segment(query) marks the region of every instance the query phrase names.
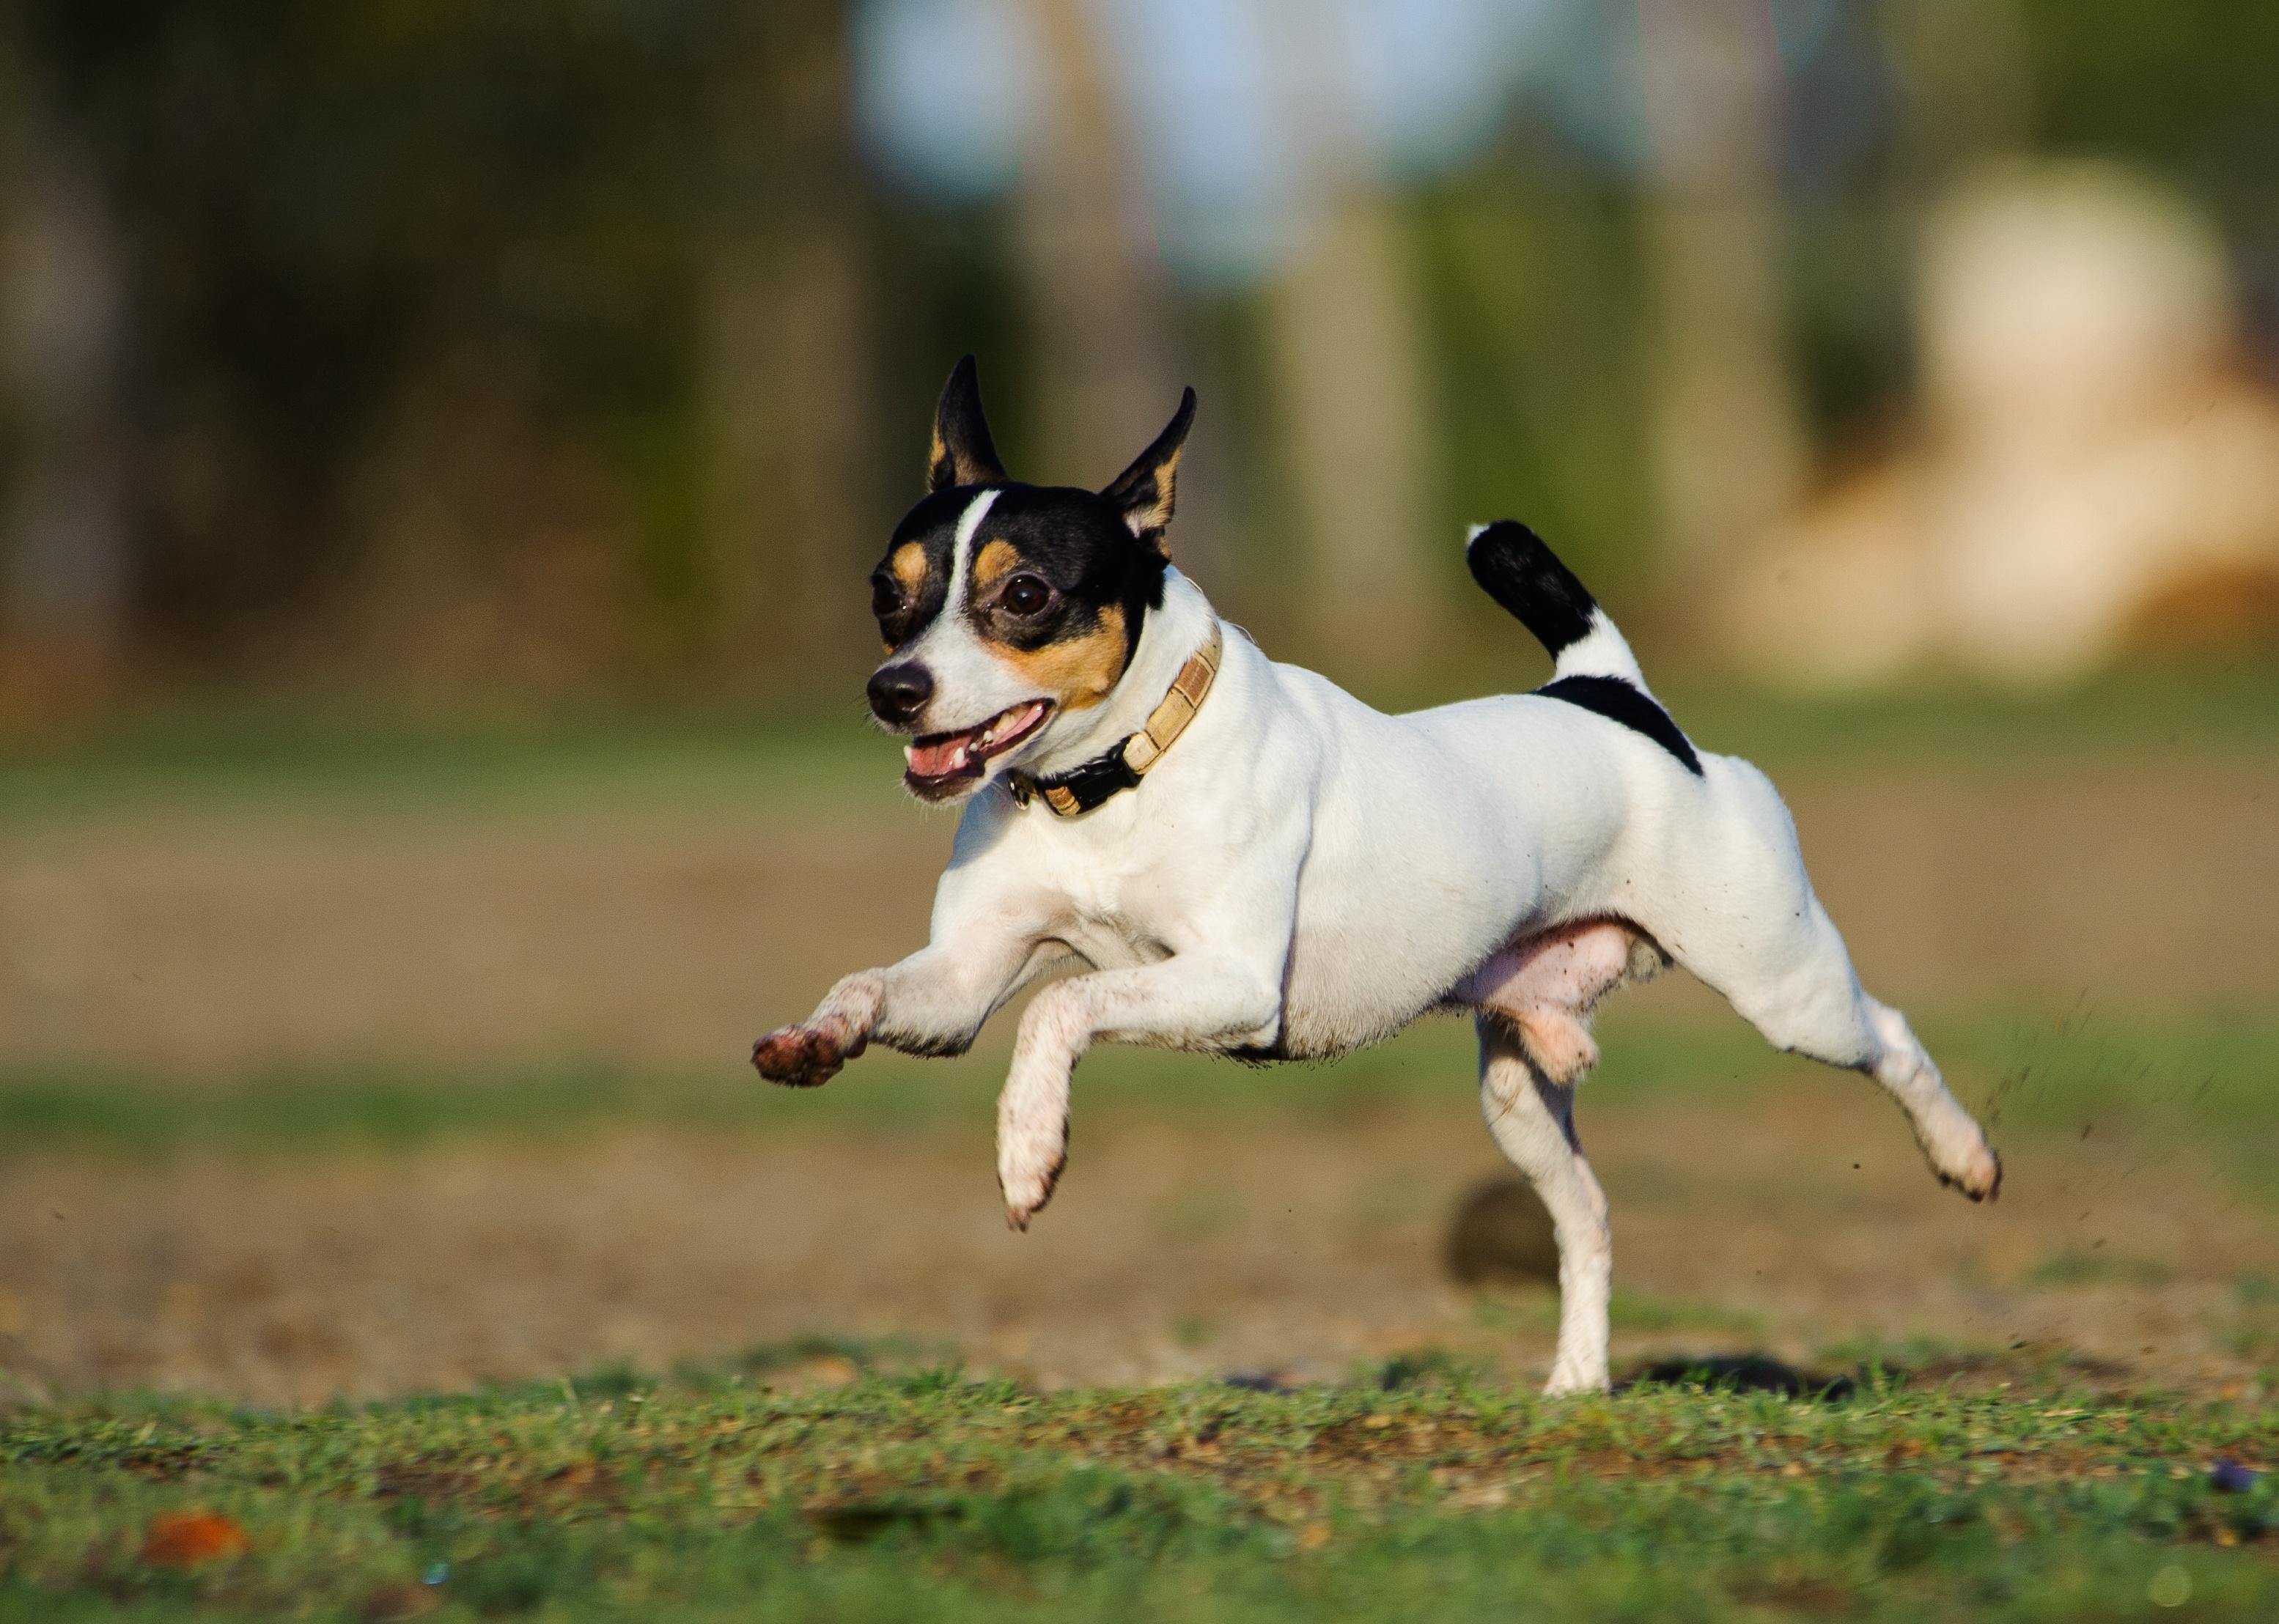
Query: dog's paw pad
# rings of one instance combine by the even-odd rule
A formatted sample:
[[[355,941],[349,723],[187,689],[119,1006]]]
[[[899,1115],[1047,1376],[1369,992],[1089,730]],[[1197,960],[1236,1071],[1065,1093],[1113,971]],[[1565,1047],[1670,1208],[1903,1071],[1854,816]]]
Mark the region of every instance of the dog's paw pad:
[[[833,1032],[812,1026],[800,1025],[779,1029],[761,1038],[754,1046],[751,1061],[763,1077],[786,1086],[810,1087],[822,1084],[839,1071],[851,1053]]]

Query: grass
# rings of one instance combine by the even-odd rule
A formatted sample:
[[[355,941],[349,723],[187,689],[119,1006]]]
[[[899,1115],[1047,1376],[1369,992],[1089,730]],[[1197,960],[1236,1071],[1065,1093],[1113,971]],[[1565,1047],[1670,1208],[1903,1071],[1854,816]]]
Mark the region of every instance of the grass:
[[[2279,1617],[2279,1478],[2225,1492],[2208,1478],[2217,1458],[2279,1468],[2279,1408],[2084,1390],[2066,1366],[2007,1365],[1954,1385],[1929,1350],[1847,1349],[1864,1378],[1843,1403],[1662,1387],[1554,1403],[1487,1383],[1446,1359],[1416,1355],[1346,1383],[1261,1393],[1214,1385],[1044,1394],[914,1365],[926,1352],[818,1342],[661,1380],[619,1369],[546,1385],[287,1415],[135,1397],[0,1412],[0,1618],[93,1619],[1080,1620],[1971,1618],[2047,1620]],[[0,756],[0,829],[106,814],[259,805],[505,811],[610,801],[900,817],[887,750],[849,715],[806,724],[721,716],[481,726],[165,716]],[[701,1076],[566,1061],[483,1074],[380,1064],[299,1067],[215,1082],[67,1065],[0,1076],[0,1145],[139,1158],[204,1146],[267,1154],[494,1134],[577,1134],[639,1122],[753,1133],[987,1130],[1005,1055],[994,1046],[952,1064],[870,1055],[824,1091],[794,1094],[758,1085],[733,1054]],[[2247,1188],[2279,1190],[2279,1014],[2166,1017],[2080,1009],[2036,1015],[2002,1009],[1922,1023],[1959,1090],[2004,1135],[2191,1139],[2216,1148]],[[1677,714],[1705,744],[1787,769],[1925,759],[1949,768],[2267,752],[2279,740],[2279,667],[2129,673],[2055,699],[1993,700],[1930,692],[1873,701],[1808,703],[1668,684]],[[1439,1021],[1336,1067],[1255,1070],[1148,1052],[1104,1051],[1080,1073],[1081,1113],[1364,1113],[1429,1095],[1462,1109],[1473,1064],[1464,1024]],[[1824,1073],[1769,1053],[1738,1020],[1614,1014],[1586,1114],[1710,1091],[1727,1098]],[[198,1509],[242,1527],[249,1548],[187,1572],[142,1559],[153,1519]],[[2150,1284],[2155,1263],[2093,1248],[2048,1254],[2029,1278],[2045,1290]],[[1623,1295],[1615,1321],[1630,1330],[1755,1329],[1712,1305]],[[2279,1348],[2279,1285],[2244,1275],[2229,1334],[2244,1354]],[[1155,1222],[1174,1244],[1214,1235],[1236,1220],[1224,1191],[1168,1197]],[[1483,1314],[1539,1323],[1542,1298],[1484,1301]]]
[[[1553,1402],[1477,1383],[1440,1361],[1410,1360],[1382,1379],[1270,1393],[1214,1386],[1040,1394],[944,1370],[862,1371],[850,1384],[804,1394],[769,1388],[771,1361],[656,1383],[617,1371],[594,1381],[286,1415],[132,1401],[17,1413],[0,1425],[0,1613],[47,1620],[206,1617],[856,1620],[1478,1618],[1732,1620],[1797,1616],[2077,1620],[2149,1618],[2173,1598],[2203,1619],[2268,1619],[2279,1605],[2279,1497],[2270,1475],[2236,1493],[2209,1482],[2218,1457],[2266,1466],[2279,1459],[2279,1416],[2268,1408],[2094,1399],[2058,1388],[1970,1394],[1877,1371],[1841,1403],[1669,1387]],[[196,1508],[233,1520],[250,1550],[185,1572],[141,1559],[151,1519]]]
[[[139,808],[249,805],[517,810],[632,801],[792,813],[827,800],[833,816],[904,816],[891,747],[872,732],[851,688],[843,709],[804,713],[683,706],[558,715],[361,712],[336,701],[257,704],[237,698],[124,714],[81,729],[0,739],[0,827]],[[1929,762],[1947,769],[2144,758],[2163,752],[2232,759],[2279,747],[2279,661],[2136,666],[2055,693],[2020,695],[1933,685],[1874,697],[1805,698],[1664,673],[1659,686],[1681,723],[1705,748],[1746,756],[1778,774],[1815,769]],[[1474,672],[1447,671],[1403,700],[1423,705],[1539,681],[1545,673],[1524,663]]]
[[[0,1074],[0,1143],[18,1150],[62,1145],[130,1154],[162,1153],[189,1145],[288,1149],[330,1145],[413,1145],[469,1133],[553,1135],[632,1122],[771,1134],[815,1128],[894,1132],[986,1127],[1007,1060],[1001,1031],[968,1058],[927,1062],[875,1050],[821,1090],[788,1092],[760,1084],[735,1054],[702,1073],[570,1061],[486,1072],[361,1064],[279,1068],[247,1077],[199,1082],[90,1066],[27,1067]],[[1991,1130],[2190,1138],[2237,1151],[2240,1172],[2252,1183],[2279,1123],[2279,1016],[2265,1011],[2169,1018],[2073,1012],[2055,1016],[1999,1013],[1924,1023],[1924,1035],[1965,1100],[1982,1107]],[[1469,1025],[1441,1018],[1335,1064],[1262,1067],[1107,1046],[1086,1058],[1078,1080],[1083,1112],[1238,1117],[1246,1113],[1365,1114],[1392,1103],[1466,1099],[1477,1066]],[[1616,1110],[1677,1094],[1731,1099],[1807,1080],[1838,1088],[1862,1086],[1812,1062],[1776,1053],[1735,1016],[1676,1019],[1618,1010],[1602,1024],[1605,1062],[1585,1086],[1586,1113]],[[1209,1193],[1163,1218],[1178,1234],[1208,1232],[1222,1217]]]

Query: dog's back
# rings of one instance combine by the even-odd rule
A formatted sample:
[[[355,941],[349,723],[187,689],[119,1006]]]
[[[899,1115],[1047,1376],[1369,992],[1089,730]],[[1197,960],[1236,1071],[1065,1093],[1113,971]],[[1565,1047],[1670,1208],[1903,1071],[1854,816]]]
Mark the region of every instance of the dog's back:
[[[1779,965],[1841,956],[1840,941],[1812,893],[1785,808],[1768,779],[1746,761],[1699,752],[1651,693],[1629,644],[1586,589],[1531,530],[1507,520],[1475,530],[1467,554],[1475,578],[1542,642],[1555,662],[1553,680],[1532,692],[1492,695],[1393,716],[1374,710],[1310,670],[1264,662],[1256,701],[1316,738],[1318,764],[1287,982],[1283,1052],[1298,1056],[1331,1055],[1377,1039],[1463,991],[1511,943],[1579,921],[1605,920],[1685,963],[1756,1017],[1784,1025],[1765,989],[1786,984]],[[1851,1064],[1875,1047],[1845,979],[1815,984],[1839,1005],[1784,1019]],[[1243,793],[1262,795],[1293,785],[1259,783]]]

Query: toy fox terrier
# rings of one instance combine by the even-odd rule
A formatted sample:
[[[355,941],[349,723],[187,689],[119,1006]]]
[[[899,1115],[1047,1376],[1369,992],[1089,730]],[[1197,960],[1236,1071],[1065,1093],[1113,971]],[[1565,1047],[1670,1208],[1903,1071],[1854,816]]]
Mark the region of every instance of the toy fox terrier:
[[[994,449],[969,356],[940,398],[925,494],[898,525],[871,584],[887,657],[867,685],[879,723],[908,739],[905,785],[919,799],[965,803],[925,947],[897,963],[842,978],[808,1019],[761,1038],[752,1057],[763,1076],[796,1087],[822,1084],[872,1041],[922,1056],[963,1053],[991,1015],[1039,977],[1074,969],[1039,992],[1024,1014],[998,1111],[998,1175],[1010,1224],[1025,1229],[1065,1166],[1071,1068],[1095,1041],[1143,1044],[1259,1060],[1331,1058],[1378,1041],[1432,1010],[1469,1011],[1479,1033],[1481,1100],[1492,1137],[1539,1194],[1555,1225],[1562,1304],[1550,1393],[1606,1386],[1611,1245],[1606,1201],[1573,1126],[1573,1089],[1598,1058],[1590,1017],[1607,993],[1677,961],[1721,993],[1776,1046],[1867,1074],[1901,1106],[1935,1174],[1976,1201],[1998,1193],[2002,1165],[1900,1014],[1868,995],[1807,877],[1789,812],[1768,778],[1746,762],[1696,749],[1650,692],[1628,643],[1580,583],[1530,529],[1508,520],[1474,529],[1466,555],[1477,582],[1551,651],[1555,674],[1545,686],[1394,716],[1377,712],[1311,670],[1270,661],[1171,563],[1166,539],[1193,391],[1159,437],[1101,492],[1012,481]]]

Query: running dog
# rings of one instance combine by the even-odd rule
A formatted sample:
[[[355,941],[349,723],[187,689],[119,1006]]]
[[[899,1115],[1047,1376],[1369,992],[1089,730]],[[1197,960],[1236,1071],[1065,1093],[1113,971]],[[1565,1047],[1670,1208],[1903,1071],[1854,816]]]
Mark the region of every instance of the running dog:
[[[1555,673],[1545,686],[1395,716],[1378,713],[1313,671],[1270,660],[1171,563],[1166,539],[1193,391],[1156,440],[1101,492],[1012,481],[992,445],[970,356],[956,366],[939,402],[925,494],[899,525],[870,584],[887,657],[867,684],[878,722],[907,739],[906,787],[922,801],[965,802],[925,947],[897,963],[842,978],[808,1019],[761,1038],[752,1057],[764,1077],[796,1087],[822,1084],[873,1040],[916,1055],[962,1053],[991,1015],[1039,977],[1075,969],[1041,990],[1024,1013],[998,1112],[998,1176],[1010,1224],[1026,1229],[1065,1166],[1071,1069],[1093,1042],[1130,1042],[1259,1060],[1331,1058],[1383,1039],[1432,1010],[1469,1011],[1478,1029],[1482,1105],[1493,1138],[1539,1192],[1556,1227],[1562,1307],[1549,1393],[1606,1387],[1611,1245],[1606,1201],[1573,1126],[1573,1089],[1598,1058],[1590,1018],[1602,997],[1677,961],[1721,993],[1776,1046],[1867,1074],[1900,1104],[1936,1176],[1976,1201],[1997,1195],[2002,1165],[1899,1013],[1867,995],[1806,874],[1790,814],[1768,778],[1745,761],[1698,750],[1653,695],[1628,643],[1573,574],[1524,525],[1507,520],[1475,529],[1466,553],[1474,578],[1552,653]]]

